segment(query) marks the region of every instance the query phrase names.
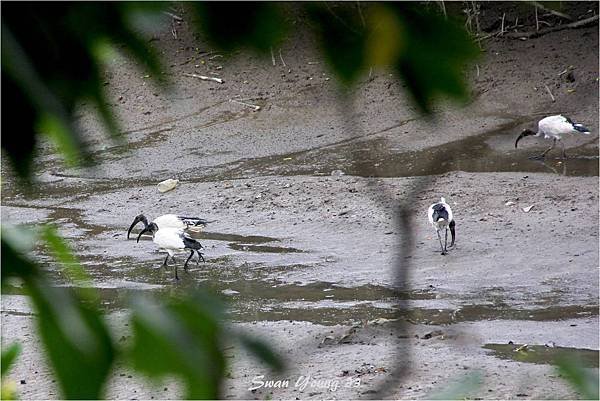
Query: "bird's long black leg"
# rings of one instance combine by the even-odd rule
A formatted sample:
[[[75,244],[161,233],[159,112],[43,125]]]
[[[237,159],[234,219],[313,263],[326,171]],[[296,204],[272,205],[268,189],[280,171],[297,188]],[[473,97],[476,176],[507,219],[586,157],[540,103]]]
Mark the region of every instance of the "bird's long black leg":
[[[176,263],[175,266],[175,280],[178,281],[179,281],[178,272],[178,268]]]
[[[189,260],[191,259],[194,254],[194,250],[191,250],[191,252],[184,265],[185,272],[186,270],[187,272],[187,268]]]
[[[444,249],[444,253],[447,253],[447,240],[448,234],[448,230],[446,227],[445,232],[445,236]]]
[[[202,253],[198,250],[196,250],[196,251],[198,255],[198,258],[197,265],[201,259],[202,261],[205,262],[206,262],[204,258]]]
[[[541,158],[545,158],[546,154],[554,148],[556,144],[556,138],[554,138],[553,141],[552,146],[545,150],[540,156]]]
[[[168,265],[167,263],[168,261],[169,255],[167,252],[167,255],[164,261],[163,266],[163,268],[164,266],[166,270]]]
[[[440,230],[436,230],[438,237],[439,243],[440,241],[440,245],[442,252],[442,254],[446,254],[444,252],[444,248],[442,244],[441,237],[439,231]]]

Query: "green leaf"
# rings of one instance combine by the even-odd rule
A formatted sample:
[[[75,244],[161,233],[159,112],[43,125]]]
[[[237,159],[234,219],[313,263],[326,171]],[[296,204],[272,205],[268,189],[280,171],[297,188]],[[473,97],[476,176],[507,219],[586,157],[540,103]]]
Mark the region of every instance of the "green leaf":
[[[73,253],[66,241],[58,234],[55,227],[51,225],[45,225],[41,231],[41,237],[48,247],[54,257],[63,267],[63,271],[67,276],[69,280],[80,286],[87,285],[91,282],[91,279],[79,263],[78,259]]]
[[[37,318],[38,331],[63,394],[66,399],[102,399],[103,388],[115,357],[115,349],[106,323],[99,310],[89,302],[85,302],[71,288],[55,288],[43,277],[37,277],[26,280],[26,287],[32,299]]]
[[[347,86],[353,84],[366,64],[367,32],[365,28],[358,19],[358,15],[354,9],[343,4],[335,9],[327,3],[323,6],[310,3],[307,7],[311,18],[313,20],[318,39],[326,60],[342,85]]]
[[[415,101],[420,108],[422,112],[429,113],[433,102],[439,95],[449,96],[459,100],[467,100],[468,93],[464,78],[464,71],[468,63],[474,60],[480,52],[464,29],[452,20],[447,20],[439,15],[411,5],[392,3],[386,3],[392,12],[396,14],[403,27],[402,31],[405,35],[404,46],[396,64],[396,70],[407,86]]]
[[[9,371],[17,357],[21,352],[21,345],[18,343],[14,343],[9,346],[6,349],[2,350],[1,359],[1,377],[3,378],[8,371]]]
[[[34,237],[30,230],[18,228],[7,228],[2,226],[2,282],[8,277],[20,277],[24,282],[24,287],[31,298],[36,315],[36,324],[46,352],[65,398],[86,399],[101,399],[103,387],[115,357],[115,349],[105,321],[93,301],[92,289],[80,290],[53,287],[51,282],[41,272],[40,268],[26,257],[33,247]],[[41,231],[41,236],[61,263],[68,265],[72,276],[77,276],[78,264],[65,242],[56,233],[52,227],[44,227]]]
[[[238,334],[238,338],[244,347],[258,358],[266,363],[273,369],[278,372],[282,372],[285,368],[285,364],[283,360],[267,343],[260,339],[243,333]]]
[[[2,7],[2,65],[3,95],[11,100],[4,111],[2,146],[18,175],[27,183],[31,176],[37,138],[40,130],[49,135],[70,165],[91,165],[94,161],[82,138],[83,134],[73,122],[76,107],[85,101],[91,100],[96,106],[101,118],[114,140],[119,138],[119,127],[104,97],[97,48],[99,43],[119,44],[150,72],[158,83],[165,82],[160,62],[155,52],[137,30],[135,16],[145,13],[159,15],[166,3],[141,2],[137,3],[62,3],[52,4],[15,2]],[[36,21],[32,24],[23,24],[23,21]]]
[[[384,6],[375,4],[370,7],[368,15],[369,27],[368,39],[366,43],[366,62],[375,67],[388,67],[395,64],[403,48],[405,39],[402,30],[402,26],[396,15]]]
[[[596,400],[600,399],[599,386],[599,378],[597,370],[582,368],[580,363],[575,359],[565,356],[557,358],[556,362],[558,366],[558,371],[572,386],[572,387],[582,395],[584,399]]]
[[[133,306],[132,326],[135,335],[130,353],[131,360],[135,368],[151,377],[161,377],[169,375],[176,375],[184,381],[186,390],[185,397],[189,399],[219,399],[221,383],[224,377],[225,367],[222,343],[223,335],[218,319],[220,315],[211,298],[197,296],[158,303],[141,298],[135,300]],[[147,350],[159,350],[159,352],[151,352]]]
[[[27,230],[20,227],[7,227],[3,225],[1,229],[1,263],[2,267],[1,272],[3,284],[7,282],[6,279],[10,277],[20,277],[25,279],[38,274],[39,270],[35,264],[23,255],[31,252],[35,241],[35,237],[31,230]]]
[[[48,136],[55,144],[64,157],[66,162],[71,166],[77,166],[81,156],[80,148],[80,144],[73,132],[72,128],[68,122],[57,117],[56,114],[46,113],[38,113],[39,122],[36,131],[41,132]]]

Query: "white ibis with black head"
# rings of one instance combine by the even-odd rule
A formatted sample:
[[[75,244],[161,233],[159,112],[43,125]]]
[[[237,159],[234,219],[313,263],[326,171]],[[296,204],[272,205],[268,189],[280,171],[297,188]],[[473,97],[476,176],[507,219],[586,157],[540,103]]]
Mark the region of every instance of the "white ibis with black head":
[[[200,231],[203,227],[212,222],[205,219],[194,217],[186,217],[173,214],[166,214],[156,218],[152,222],[156,224],[160,229],[169,228],[177,229],[194,232],[195,231]],[[145,229],[149,226],[148,220],[142,213],[141,215],[136,216],[133,222],[129,228],[127,234],[128,240],[132,230],[139,222],[143,222]]]
[[[442,196],[440,201],[431,205],[428,210],[428,215],[429,221],[437,232],[443,256],[447,254],[447,239],[448,229],[450,230],[452,239],[451,242],[450,247],[454,246],[455,238],[455,222],[453,217],[453,213],[449,205],[446,202]],[[443,229],[445,233],[445,241],[443,246],[442,243],[440,233]]]
[[[192,238],[186,233],[183,230],[175,228],[159,228],[157,224],[152,222],[141,231],[136,239],[138,243],[140,238],[145,232],[150,232],[153,236],[153,242],[159,246],[159,250],[167,252],[167,256],[162,265],[166,268],[168,265],[168,260],[170,256],[174,261],[174,253],[183,251],[190,250],[191,252],[184,265],[185,272],[187,269],[188,263],[196,251],[198,258],[197,264],[200,260],[205,261],[203,255],[200,251],[203,247],[198,241]],[[175,279],[179,281],[177,266],[175,264]]]
[[[515,143],[515,149],[521,139],[527,136],[535,136],[542,137],[545,139],[552,139],[552,146],[546,149],[541,155],[529,157],[532,159],[544,159],[547,153],[553,149],[558,141],[562,144],[562,156],[564,160],[566,157],[564,143],[562,142],[563,136],[567,137],[576,134],[581,134],[590,135],[590,130],[583,125],[578,123],[574,123],[570,118],[560,115],[553,115],[541,119],[538,123],[538,128],[537,133],[529,129],[526,129],[520,134]]]

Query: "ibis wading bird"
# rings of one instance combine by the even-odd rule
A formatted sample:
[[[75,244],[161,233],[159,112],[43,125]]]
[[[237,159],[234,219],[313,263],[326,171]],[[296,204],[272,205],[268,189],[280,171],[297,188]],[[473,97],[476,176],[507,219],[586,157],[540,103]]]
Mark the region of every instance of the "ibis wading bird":
[[[167,268],[169,256],[174,260],[174,253],[187,250],[192,251],[184,264],[184,268],[187,272],[187,266],[195,251],[198,255],[198,263],[200,260],[205,261],[203,255],[200,251],[203,247],[199,242],[192,238],[186,233],[183,230],[175,228],[159,228],[156,223],[152,222],[140,232],[137,238],[137,243],[144,232],[150,232],[153,236],[153,242],[159,246],[159,250],[167,252],[167,256],[162,265]],[[175,264],[175,279],[179,281],[177,266]]]
[[[526,136],[533,136],[544,137],[544,139],[552,139],[552,146],[545,150],[541,155],[530,157],[533,159],[544,159],[547,153],[555,147],[557,141],[560,141],[562,148],[562,157],[566,158],[564,143],[562,141],[563,136],[569,136],[578,133],[588,135],[590,134],[589,129],[579,123],[575,123],[570,119],[561,115],[554,115],[541,119],[538,123],[538,131],[536,132],[526,128],[515,141],[515,149],[519,141]]]
[[[444,198],[442,197],[440,201],[431,205],[428,210],[428,215],[429,221],[433,226],[437,233],[443,255],[447,254],[447,234],[449,229],[451,233],[452,239],[450,246],[451,248],[454,244],[455,240],[455,222],[453,218],[453,214],[450,206],[446,203]],[[443,229],[445,232],[445,237],[444,246],[442,243],[440,233]]]
[[[201,218],[180,216],[173,214],[167,214],[158,217],[151,222],[155,223],[160,229],[171,228],[189,231],[199,231],[207,224],[213,222]],[[127,238],[129,239],[132,229],[141,221],[146,228],[150,227],[147,219],[142,213],[141,215],[136,216],[127,233]]]

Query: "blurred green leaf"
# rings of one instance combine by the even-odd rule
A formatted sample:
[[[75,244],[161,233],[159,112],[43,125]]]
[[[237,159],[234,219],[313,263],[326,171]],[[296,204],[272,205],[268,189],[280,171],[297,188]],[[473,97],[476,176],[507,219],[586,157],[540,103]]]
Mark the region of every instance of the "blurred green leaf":
[[[397,15],[403,27],[402,31],[405,35],[404,44],[401,54],[396,64],[397,71],[406,84],[415,101],[422,111],[426,113],[430,112],[432,103],[438,95],[445,95],[460,100],[466,100],[468,93],[464,78],[465,67],[478,56],[479,50],[463,28],[449,19],[445,19],[440,15],[415,6],[404,3],[385,3]]]
[[[260,360],[264,361],[266,363],[273,369],[278,372],[282,372],[285,368],[285,364],[282,358],[272,349],[270,345],[265,342],[261,339],[244,333],[239,333],[238,338],[243,346]]]
[[[46,134],[55,144],[69,166],[76,166],[80,161],[82,150],[78,138],[73,134],[73,130],[69,123],[66,120],[58,118],[56,114],[48,113],[38,113],[38,123],[35,131]]]
[[[287,29],[284,16],[281,11],[281,5],[274,2],[194,2],[188,3],[197,18],[197,26],[206,36],[209,41],[219,48],[228,51],[243,47],[249,47],[264,53],[268,52],[270,48],[278,45],[282,40],[283,36]]]
[[[77,258],[73,253],[66,241],[58,234],[55,227],[51,225],[45,225],[41,231],[41,237],[51,252],[53,256],[63,267],[63,272],[65,272],[69,280],[78,285],[86,285],[91,282],[90,278],[83,268],[81,266]]]
[[[468,398],[471,394],[480,388],[483,380],[481,372],[474,372],[454,380],[450,384],[446,384],[444,388],[438,390],[427,396],[427,399],[436,400],[459,400]]]
[[[318,39],[326,60],[342,84],[348,86],[355,82],[366,63],[366,50],[367,32],[361,21],[355,9],[342,4],[334,9],[327,3],[308,3],[307,9],[314,24]]]
[[[557,358],[558,372],[572,385],[575,390],[579,392],[584,399],[596,400],[600,399],[599,386],[599,378],[597,370],[583,368],[577,360],[566,356]]]
[[[24,229],[20,227],[8,227],[3,225],[1,229],[1,263],[2,267],[1,271],[2,281],[3,284],[7,282],[7,278],[14,277],[28,278],[39,273],[37,266],[23,255],[31,252],[35,241],[35,237],[31,230]]]
[[[136,30],[134,14],[159,14],[166,4],[149,2],[137,3],[111,3],[73,2],[51,4],[16,2],[4,4],[2,10],[2,64],[3,96],[12,100],[4,112],[2,148],[6,150],[10,160],[19,176],[27,182],[31,174],[32,163],[35,154],[36,136],[41,130],[54,141],[69,163],[90,165],[94,162],[82,138],[82,134],[73,122],[74,111],[82,102],[89,101],[95,106],[113,140],[121,138],[119,126],[106,102],[100,68],[103,58],[99,56],[98,47],[106,43],[118,44],[133,56],[145,69],[149,70],[158,83],[165,83],[159,59],[148,43]]]
[[[76,292],[69,288],[54,288],[44,277],[36,277],[26,280],[26,287],[32,300],[36,314],[40,317],[36,321],[39,333],[63,394],[66,399],[102,399],[103,388],[115,357],[115,349],[105,321],[100,312],[95,306],[79,297]]]
[[[387,67],[395,64],[401,52],[404,45],[404,39],[400,22],[394,13],[390,12],[386,7],[378,4],[375,4],[370,7],[368,15],[369,27],[369,34],[366,46],[366,60],[369,65],[376,67]]]
[[[2,282],[8,277],[20,277],[24,282],[24,287],[32,300],[39,333],[64,396],[70,399],[99,399],[102,395],[102,389],[115,356],[114,346],[104,319],[89,295],[92,290],[76,292],[74,289],[53,287],[51,282],[41,272],[38,266],[26,257],[33,247],[34,237],[31,231],[21,228],[2,226]],[[56,258],[62,263],[67,263],[73,270],[78,264],[66,244],[51,227],[46,227],[41,230],[41,237],[51,249]]]
[[[1,377],[4,377],[7,372],[9,371],[17,357],[21,351],[21,345],[18,343],[14,343],[2,350],[1,359]]]
[[[18,399],[18,395],[16,389],[16,384],[13,380],[7,379],[6,380],[2,380],[0,387],[0,399],[5,400],[14,400]]]
[[[133,305],[132,323],[134,334],[133,345],[131,351],[131,359],[135,368],[151,377],[160,377],[173,374],[184,380],[186,390],[185,399],[219,399],[221,382],[224,376],[225,366],[222,344],[223,336],[218,319],[221,313],[212,300],[203,296],[197,295],[193,297],[172,300],[159,304],[147,298],[136,299]],[[150,353],[149,350],[158,350]]]

